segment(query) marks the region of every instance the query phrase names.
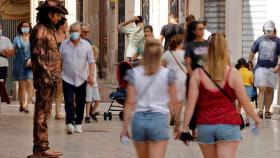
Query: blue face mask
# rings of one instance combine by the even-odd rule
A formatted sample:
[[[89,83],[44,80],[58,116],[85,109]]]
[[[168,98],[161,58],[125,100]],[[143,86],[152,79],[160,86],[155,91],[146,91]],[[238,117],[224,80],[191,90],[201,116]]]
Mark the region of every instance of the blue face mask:
[[[72,40],[76,40],[80,38],[80,33],[78,32],[72,32],[70,35],[70,39]]]
[[[29,27],[22,27],[21,29],[22,33],[29,33],[30,30]]]

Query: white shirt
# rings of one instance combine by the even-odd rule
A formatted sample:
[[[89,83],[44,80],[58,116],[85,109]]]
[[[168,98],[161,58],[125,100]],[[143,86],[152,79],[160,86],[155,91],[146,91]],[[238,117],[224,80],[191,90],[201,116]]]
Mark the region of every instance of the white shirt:
[[[131,57],[136,53],[142,54],[144,45],[144,31],[143,27],[137,26],[121,26],[120,28],[120,32],[125,33],[128,37],[128,43],[126,51],[126,57]]]
[[[152,82],[147,91],[143,92],[141,91],[144,91],[146,87],[150,82],[154,75],[153,76],[149,76],[145,74],[145,71],[143,66],[139,66],[130,71],[130,73],[128,79],[130,83],[134,85],[135,88],[137,93],[136,98],[136,103],[135,112],[146,112],[148,111],[153,112],[157,112],[165,114],[169,114],[169,104],[170,98],[168,88],[169,88],[169,84],[170,82],[174,82],[176,78],[175,73],[174,71],[170,71],[169,69],[165,68],[161,68],[155,75],[154,81]],[[142,92],[142,97],[139,98],[139,94],[140,96]]]
[[[0,52],[1,52],[6,49],[13,49],[13,46],[10,40],[11,39],[6,38],[8,37],[0,36]],[[0,56],[0,67],[8,67],[9,63],[8,65],[8,59],[4,57]]]
[[[213,34],[211,32],[206,29],[204,31],[204,40],[209,40],[209,37]]]
[[[176,75],[179,79],[180,78],[186,79],[186,75],[187,71],[186,66],[184,64],[185,60],[184,62],[184,58],[185,52],[182,50],[180,50],[172,51],[173,54],[179,63],[180,65],[183,69],[183,70],[181,69],[177,63],[169,50],[164,53],[163,58],[166,63],[166,67],[175,71],[176,71]]]
[[[74,45],[68,38],[67,40],[63,41],[60,47],[60,51],[62,55],[62,77],[64,81],[68,83],[77,87],[78,87],[83,84],[87,80],[88,74],[88,65],[95,62],[93,58],[93,51],[91,45],[85,40],[81,39],[79,43],[75,46]]]
[[[163,56],[163,60],[165,61],[166,65],[167,68],[175,71],[176,73],[177,78],[176,82],[177,98],[179,101],[182,101],[186,99],[186,86],[187,74],[186,76],[187,71],[186,67],[184,64],[184,56],[185,52],[182,50],[178,50],[170,52],[169,50],[165,52]],[[175,60],[173,56],[174,54],[175,57],[176,59],[180,65],[183,69],[183,70],[181,69]],[[173,53],[173,55],[172,55],[171,53]]]

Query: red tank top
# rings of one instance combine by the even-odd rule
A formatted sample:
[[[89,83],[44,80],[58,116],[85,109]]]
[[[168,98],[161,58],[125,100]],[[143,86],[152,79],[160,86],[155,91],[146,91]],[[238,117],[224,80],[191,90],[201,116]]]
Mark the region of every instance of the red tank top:
[[[197,124],[223,124],[240,125],[241,123],[241,119],[239,115],[239,113],[233,105],[233,103],[219,90],[207,90],[204,84],[201,79],[200,81],[199,92],[199,96],[197,104]],[[226,78],[226,80],[224,88],[225,92],[233,99],[230,100],[236,100],[235,92],[234,91],[230,86],[228,82],[228,80],[231,69],[230,69]],[[199,70],[200,72],[200,77],[202,80],[202,76],[201,73],[205,73],[201,70]]]

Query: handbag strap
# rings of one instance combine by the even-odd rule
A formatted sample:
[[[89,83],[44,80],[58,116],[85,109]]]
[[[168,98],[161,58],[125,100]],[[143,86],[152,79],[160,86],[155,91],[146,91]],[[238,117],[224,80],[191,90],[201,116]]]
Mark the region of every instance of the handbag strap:
[[[177,64],[184,73],[187,74],[187,73],[179,62],[171,50],[170,52],[174,59]]]
[[[235,107],[234,101],[232,99],[224,89],[214,81],[208,72],[202,67],[201,67],[204,72],[208,77],[215,85],[224,95],[225,97],[226,95],[226,97],[233,105]]]
[[[148,91],[151,86],[150,85],[155,81],[157,74],[158,73],[154,74],[150,80],[146,85],[144,89],[140,92],[137,98],[139,99],[137,100],[141,99],[144,95],[146,91]]]

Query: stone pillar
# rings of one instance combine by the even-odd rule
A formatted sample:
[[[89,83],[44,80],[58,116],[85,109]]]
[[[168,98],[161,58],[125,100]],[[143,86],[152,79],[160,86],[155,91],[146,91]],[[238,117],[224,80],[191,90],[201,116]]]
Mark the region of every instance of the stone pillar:
[[[204,17],[204,0],[189,0],[189,14],[193,14],[197,19],[201,17]]]
[[[237,60],[242,57],[242,0],[226,0],[226,24],[225,24],[227,40],[231,56],[231,63],[236,63]]]
[[[273,106],[273,114],[274,112],[273,118],[278,119],[280,119],[280,87],[279,82],[280,84],[280,78],[278,82],[277,93],[277,101],[276,105]]]

